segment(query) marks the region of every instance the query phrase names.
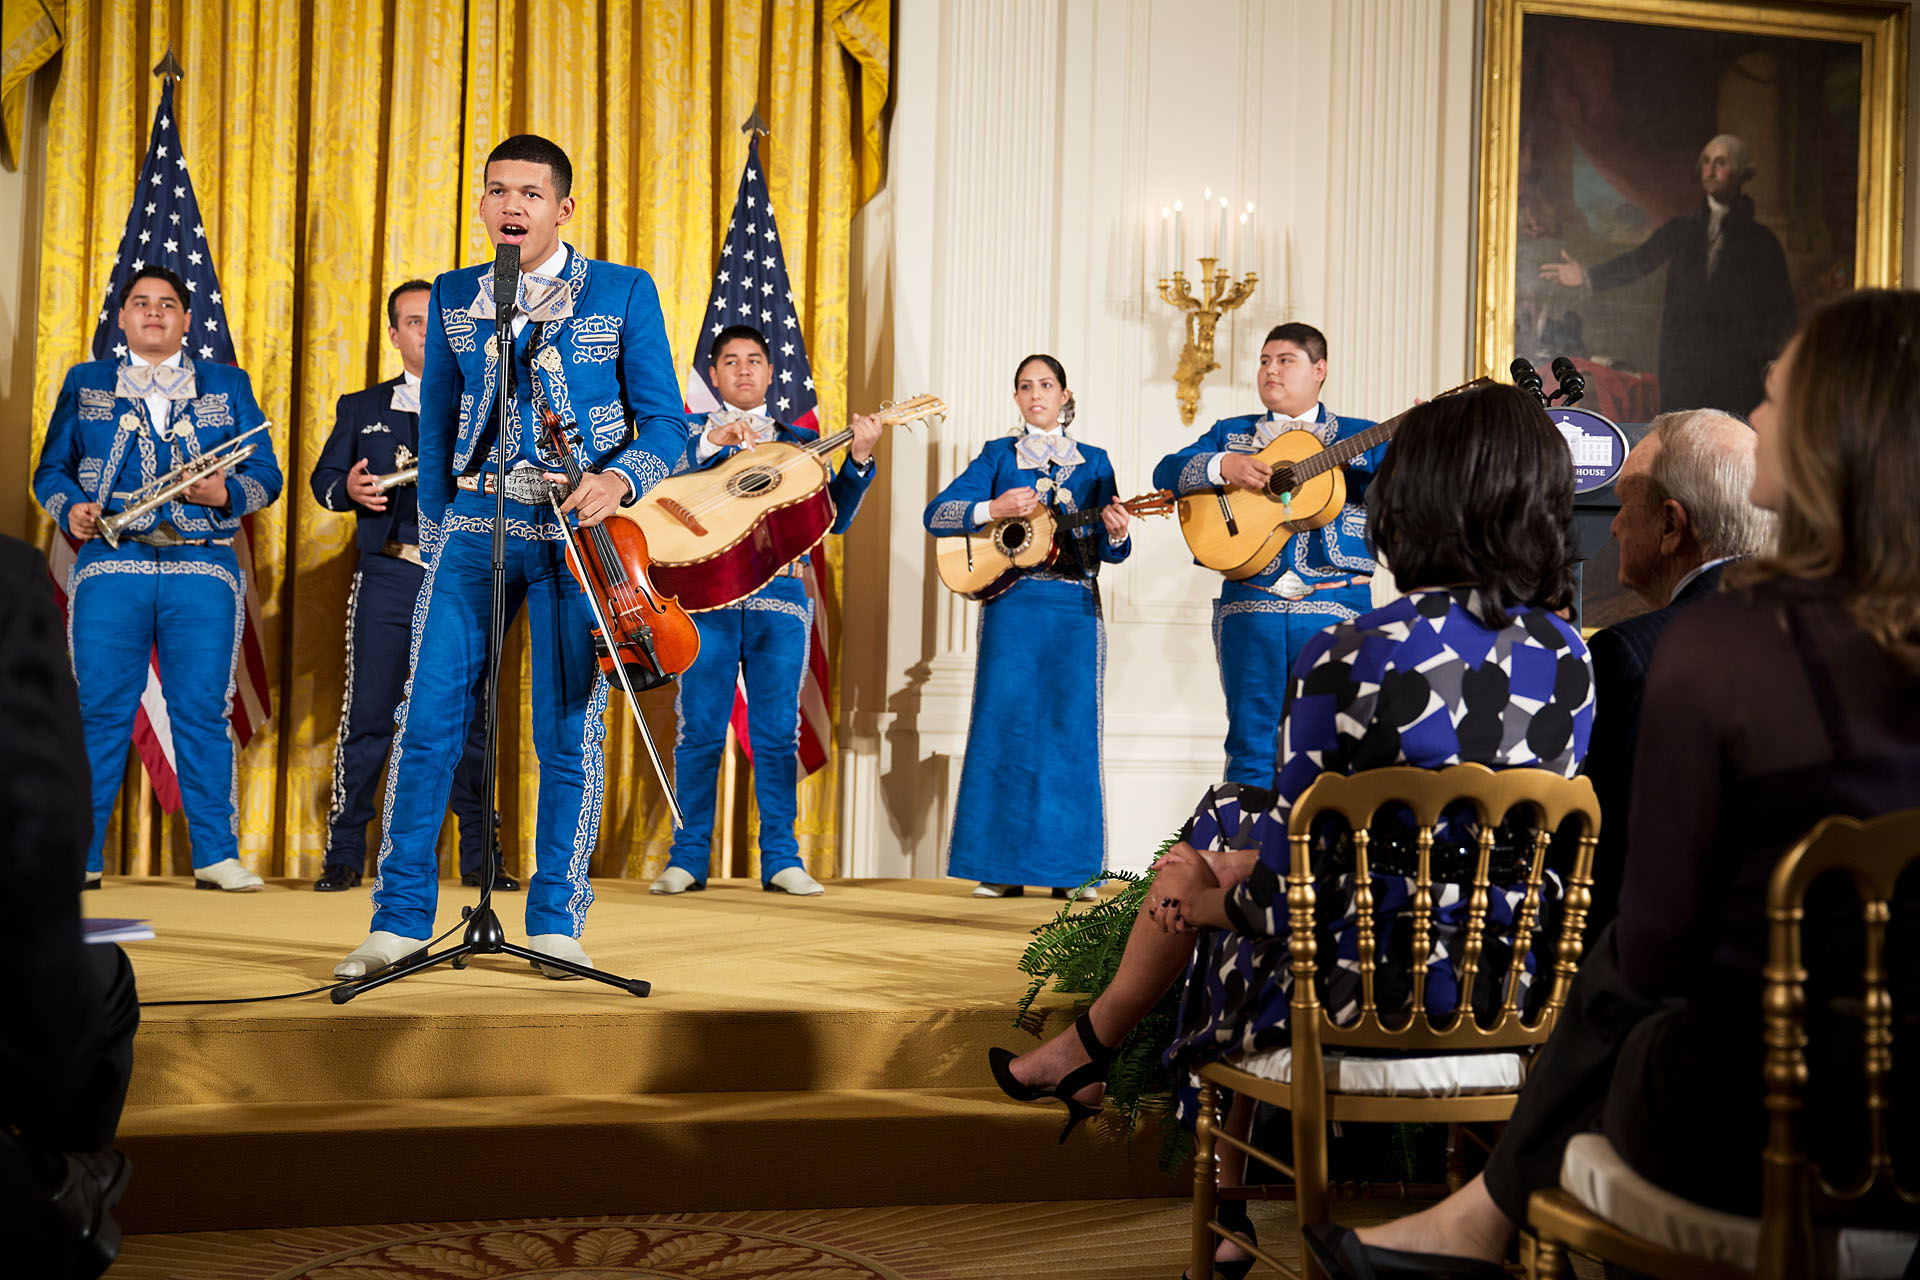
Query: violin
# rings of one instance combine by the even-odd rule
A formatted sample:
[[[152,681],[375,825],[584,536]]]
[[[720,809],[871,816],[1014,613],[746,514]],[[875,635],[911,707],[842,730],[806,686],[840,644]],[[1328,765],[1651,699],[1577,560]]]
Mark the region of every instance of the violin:
[[[668,683],[691,666],[699,652],[699,635],[693,620],[674,596],[662,595],[652,586],[647,538],[637,522],[616,513],[587,528],[567,532],[568,565],[593,604],[595,648],[601,668],[611,677],[623,676],[630,695]],[[546,408],[542,425],[553,450],[562,457],[571,489],[579,487],[584,475],[568,444],[566,428],[552,408]],[[557,514],[561,499],[557,492],[550,498]]]

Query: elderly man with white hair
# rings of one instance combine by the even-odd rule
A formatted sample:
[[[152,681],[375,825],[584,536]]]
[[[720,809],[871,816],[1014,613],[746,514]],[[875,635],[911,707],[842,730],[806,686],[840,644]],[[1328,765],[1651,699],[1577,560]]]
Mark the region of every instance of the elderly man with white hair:
[[[1659,403],[1663,410],[1710,407],[1745,415],[1762,399],[1764,370],[1796,327],[1795,301],[1782,247],[1775,233],[1754,219],[1754,202],[1741,191],[1757,170],[1745,142],[1724,133],[1707,142],[1698,157],[1703,200],[1696,212],[1669,220],[1638,247],[1589,270],[1563,251],[1562,261],[1541,266],[1540,277],[1564,286],[1604,291],[1634,282],[1661,266],[1667,267],[1659,351]]]
[[[1588,643],[1595,676],[1596,715],[1583,771],[1594,783],[1602,814],[1588,935],[1591,939],[1616,914],[1625,850],[1626,817],[1648,669],[1659,637],[1682,610],[1718,591],[1722,570],[1732,561],[1765,552],[1775,539],[1774,515],[1749,500],[1756,460],[1756,433],[1739,419],[1710,408],[1662,414],[1630,453],[1613,487],[1621,505],[1610,528],[1619,550],[1618,583],[1639,597],[1651,610],[1596,633]]]

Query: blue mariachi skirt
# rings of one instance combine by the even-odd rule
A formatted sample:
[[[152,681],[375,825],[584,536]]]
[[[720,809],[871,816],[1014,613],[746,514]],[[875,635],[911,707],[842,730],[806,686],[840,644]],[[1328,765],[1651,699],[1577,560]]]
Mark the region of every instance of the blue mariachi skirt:
[[[1075,888],[1104,868],[1105,845],[1102,726],[1105,637],[1097,588],[1088,581],[1027,577],[981,609],[974,700],[950,846],[948,875],[987,882]]]

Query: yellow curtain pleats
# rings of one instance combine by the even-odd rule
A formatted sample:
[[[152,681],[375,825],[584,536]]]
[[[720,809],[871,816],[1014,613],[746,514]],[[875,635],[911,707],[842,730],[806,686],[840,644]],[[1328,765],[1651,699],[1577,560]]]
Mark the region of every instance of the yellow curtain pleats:
[[[149,72],[171,42],[187,75],[176,91],[181,133],[242,362],[268,417],[287,483],[282,498],[255,520],[255,567],[275,715],[240,754],[239,815],[242,858],[260,874],[310,877],[321,865],[343,688],[346,613],[354,560],[352,518],[319,507],[307,482],[334,420],[336,398],[399,371],[385,336],[384,298],[393,286],[492,255],[474,213],[484,155],[498,139],[523,130],[554,138],[573,158],[578,210],[565,238],[589,256],[640,266],[655,276],[680,374],[690,361],[749,138],[738,129],[756,107],[772,131],[760,144],[821,401],[820,420],[832,428],[846,415],[850,217],[878,183],[878,132],[887,79],[887,5],[879,0],[694,0],[675,4],[393,0],[201,0],[179,8],[117,0],[71,0],[50,118],[35,387],[45,414],[69,365],[85,359],[161,85]],[[650,877],[662,869],[672,834],[665,803],[622,695],[608,706],[606,801],[595,875]],[[503,678],[502,808],[508,868],[529,873],[539,768],[531,747],[524,624],[510,636]],[[189,866],[184,818],[156,821],[134,768],[107,843],[109,871],[182,874]],[[835,871],[836,759],[801,786],[799,840],[814,875]],[[642,712],[670,767],[675,713],[671,688],[642,696]],[[838,538],[827,549],[838,583]],[[452,857],[451,819],[441,849]]]

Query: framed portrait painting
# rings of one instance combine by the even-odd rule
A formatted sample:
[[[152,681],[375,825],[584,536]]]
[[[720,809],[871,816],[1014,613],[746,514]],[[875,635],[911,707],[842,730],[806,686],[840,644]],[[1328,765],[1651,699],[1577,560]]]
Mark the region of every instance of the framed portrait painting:
[[[1805,315],[1824,300],[1854,287],[1900,283],[1907,21],[1905,4],[1746,3],[1712,0],[1486,0],[1480,174],[1476,362],[1483,371],[1503,377],[1517,355],[1546,370],[1564,356],[1586,376],[1585,407],[1621,423],[1644,423],[1665,410],[1711,407],[1744,416],[1759,402],[1766,367]]]

